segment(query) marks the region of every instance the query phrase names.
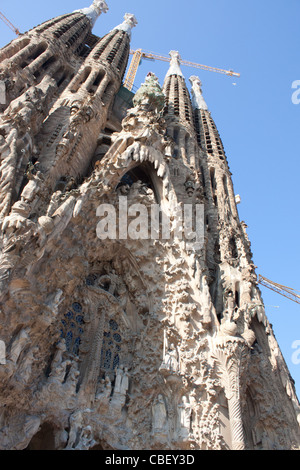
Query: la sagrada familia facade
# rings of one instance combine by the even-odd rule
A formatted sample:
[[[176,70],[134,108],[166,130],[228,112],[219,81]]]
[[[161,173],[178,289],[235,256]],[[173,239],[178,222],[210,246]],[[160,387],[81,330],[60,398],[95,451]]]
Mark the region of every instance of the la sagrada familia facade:
[[[15,39],[0,51],[0,79],[5,88],[5,99],[0,108],[0,202],[1,236],[0,279],[0,450],[141,450],[299,449],[299,404],[292,380],[264,310],[245,224],[239,218],[231,175],[219,133],[202,95],[200,79],[192,75],[190,92],[181,71],[179,54],[172,50],[169,69],[162,87],[153,73],[149,74],[136,94],[130,93],[122,84],[129,57],[132,28],[138,24],[133,14],[125,14],[124,22],[100,38],[91,33],[96,19],[108,9],[104,1],[95,0],[91,6],[47,21]],[[159,215],[141,230],[120,230],[116,237],[105,236],[100,227],[106,224],[114,232],[112,223],[126,216],[134,224],[133,209],[145,208],[150,212],[159,206]],[[185,221],[178,216],[188,209],[203,208],[196,238],[181,235]],[[168,236],[164,220],[170,221]]]

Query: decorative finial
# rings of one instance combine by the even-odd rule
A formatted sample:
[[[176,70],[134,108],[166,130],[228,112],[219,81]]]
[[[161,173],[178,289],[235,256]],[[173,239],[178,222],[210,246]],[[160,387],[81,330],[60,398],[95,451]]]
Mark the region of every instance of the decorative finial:
[[[85,14],[89,19],[92,25],[93,26],[94,26],[97,19],[101,14],[102,12],[106,13],[109,9],[105,0],[94,0],[90,7],[85,8],[77,10],[75,10],[75,12],[79,12]]]
[[[181,58],[179,52],[173,50],[169,52],[169,54],[171,58],[170,63],[170,67],[167,73],[166,77],[168,77],[172,75],[178,75],[184,78],[184,77],[181,70],[180,65]]]
[[[148,111],[154,111],[158,112],[162,110],[164,106],[165,102],[165,97],[159,84],[157,76],[153,73],[149,72],[146,77],[145,81],[136,93],[133,99],[133,103],[135,107],[138,106],[147,110]]]
[[[190,79],[189,79],[192,85],[191,91],[192,99],[192,105],[194,109],[199,109],[208,110],[208,108],[202,94],[202,84],[198,76],[191,76]]]
[[[136,18],[135,15],[128,13],[127,12],[124,16],[124,22],[114,28],[114,30],[119,30],[127,32],[127,33],[131,38],[131,32],[133,27],[135,27],[138,23]]]

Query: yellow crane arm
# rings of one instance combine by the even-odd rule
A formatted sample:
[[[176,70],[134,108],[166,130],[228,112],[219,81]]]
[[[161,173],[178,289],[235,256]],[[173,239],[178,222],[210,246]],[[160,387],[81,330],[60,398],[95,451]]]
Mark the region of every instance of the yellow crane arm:
[[[141,49],[135,50],[130,50],[130,52],[133,56],[126,78],[123,85],[131,91],[133,86],[138,67],[142,58],[145,58],[151,60],[158,60],[166,62],[170,62],[170,57],[145,51]],[[199,68],[204,70],[209,71],[225,74],[231,76],[240,77],[240,74],[235,72],[231,70],[227,70],[208,66],[184,60],[181,60],[181,64],[190,67]]]
[[[258,279],[259,284],[260,284],[274,291],[299,304],[300,304],[300,295],[295,292],[298,292],[293,289],[274,282],[266,278],[261,275],[259,275],[259,281]]]
[[[6,18],[4,14],[0,12],[0,17],[7,26],[14,32],[15,32],[16,35],[20,35],[21,34],[19,30]]]

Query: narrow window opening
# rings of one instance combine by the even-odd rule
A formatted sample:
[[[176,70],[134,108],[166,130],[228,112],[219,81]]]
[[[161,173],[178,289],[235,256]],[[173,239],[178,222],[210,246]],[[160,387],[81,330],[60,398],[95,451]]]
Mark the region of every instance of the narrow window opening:
[[[237,259],[238,257],[238,251],[235,238],[234,239],[234,235],[230,240],[229,245],[232,257],[232,258]]]
[[[201,167],[201,175],[202,185],[204,189],[206,185],[205,183],[204,170],[202,166]]]
[[[176,144],[180,143],[179,142],[179,130],[178,128],[174,128],[173,138]]]
[[[113,82],[109,82],[103,94],[102,101],[104,105],[107,105],[109,102],[111,98],[113,87]]]
[[[216,190],[216,185],[215,174],[215,170],[214,168],[210,168],[210,175],[211,181],[211,185],[213,192]]]
[[[235,301],[236,307],[240,308],[240,287],[238,282],[237,281],[235,288]]]

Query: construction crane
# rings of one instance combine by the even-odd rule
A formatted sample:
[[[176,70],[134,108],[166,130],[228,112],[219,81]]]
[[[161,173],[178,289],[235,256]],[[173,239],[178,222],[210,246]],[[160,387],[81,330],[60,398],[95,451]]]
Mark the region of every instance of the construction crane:
[[[15,27],[5,16],[1,11],[0,13],[0,17],[5,24],[17,35],[19,35],[21,34],[18,28]]]
[[[299,291],[297,291],[293,289],[274,282],[266,278],[259,274],[259,278],[258,283],[277,293],[299,304],[300,304],[300,292],[299,294],[295,293]]]
[[[168,62],[170,62],[170,57],[153,53],[151,52],[143,51],[144,50],[140,49],[135,50],[129,50],[133,57],[129,67],[127,75],[124,82],[124,87],[131,91],[133,87],[139,64],[143,58],[150,60],[158,60]],[[214,67],[204,65],[184,60],[181,60],[181,64],[190,67],[199,68],[208,71],[220,73],[230,76],[240,77],[240,74],[235,72],[232,70],[226,70]]]

